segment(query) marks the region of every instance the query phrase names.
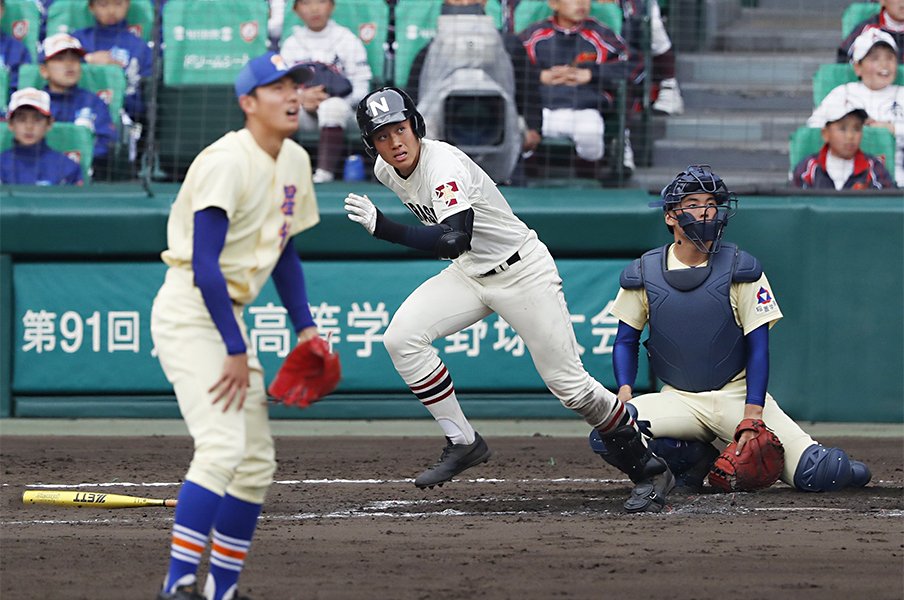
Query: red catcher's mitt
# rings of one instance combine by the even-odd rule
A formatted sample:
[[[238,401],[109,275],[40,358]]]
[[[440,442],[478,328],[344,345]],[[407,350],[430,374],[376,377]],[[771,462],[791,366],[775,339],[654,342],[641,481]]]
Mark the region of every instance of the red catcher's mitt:
[[[725,492],[744,491],[752,491],[769,487],[778,480],[783,470],[784,462],[784,449],[778,437],[760,419],[743,419],[738,426],[734,437],[735,441],[729,444],[723,452],[715,461],[708,475],[709,482],[712,486]],[[740,456],[736,456],[737,442],[743,432],[749,430],[755,432],[755,437],[751,438],[744,447]]]
[[[333,391],[337,386],[342,376],[338,354],[331,352],[327,342],[317,336],[296,346],[286,358],[268,389],[269,394],[286,405],[304,408],[316,402]]]

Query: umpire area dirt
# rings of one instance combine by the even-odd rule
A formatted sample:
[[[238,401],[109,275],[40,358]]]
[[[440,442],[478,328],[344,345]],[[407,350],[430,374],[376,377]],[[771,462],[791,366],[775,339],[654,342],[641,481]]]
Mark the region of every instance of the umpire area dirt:
[[[363,438],[277,437],[280,464],[241,583],[241,592],[254,599],[380,599],[727,598],[902,599],[904,591],[904,438],[839,438],[819,440],[844,449],[873,468],[873,482],[866,488],[831,494],[803,494],[780,483],[767,491],[746,494],[674,493],[665,513],[629,516],[619,512],[630,483],[590,452],[585,439],[538,437],[488,438],[495,457],[442,488],[418,491],[410,479],[440,455],[441,438]],[[83,485],[77,489],[155,497],[172,497],[191,456],[191,440],[181,437],[6,437],[0,438],[3,477],[0,489],[0,596],[4,600],[53,599],[154,599],[168,561],[172,509],[80,509],[22,505],[21,495],[28,485]]]

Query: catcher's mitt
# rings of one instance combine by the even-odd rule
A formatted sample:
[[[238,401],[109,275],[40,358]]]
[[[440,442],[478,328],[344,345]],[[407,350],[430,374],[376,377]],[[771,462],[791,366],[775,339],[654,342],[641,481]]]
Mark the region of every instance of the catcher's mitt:
[[[318,336],[296,346],[286,358],[268,389],[269,394],[284,404],[304,408],[316,402],[333,391],[339,383],[341,376],[341,369],[338,355],[330,351],[328,343]]]
[[[769,487],[779,479],[784,465],[784,449],[778,437],[760,419],[743,419],[738,426],[734,437],[735,441],[729,444],[723,452],[715,461],[708,475],[708,481],[714,487],[726,492],[743,491],[752,491]],[[740,456],[736,455],[737,441],[745,430],[754,431],[756,435],[746,443]]]

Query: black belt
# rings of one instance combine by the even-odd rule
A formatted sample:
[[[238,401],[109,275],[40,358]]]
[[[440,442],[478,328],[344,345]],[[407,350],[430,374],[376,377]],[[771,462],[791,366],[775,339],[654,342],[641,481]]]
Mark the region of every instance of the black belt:
[[[521,255],[517,252],[516,252],[511,256],[502,264],[487,272],[480,275],[481,278],[486,277],[506,271],[512,265],[516,263],[521,260]]]

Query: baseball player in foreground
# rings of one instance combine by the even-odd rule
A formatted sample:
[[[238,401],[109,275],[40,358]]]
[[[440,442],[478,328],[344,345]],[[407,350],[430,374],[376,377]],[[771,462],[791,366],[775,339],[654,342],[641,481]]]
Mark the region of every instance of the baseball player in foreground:
[[[249,342],[242,316],[243,307],[255,299],[271,274],[301,344],[318,336],[309,308],[301,265],[291,237],[319,223],[319,214],[311,179],[310,159],[306,151],[288,138],[297,130],[300,107],[298,88],[312,73],[305,68],[289,68],[278,54],[269,53],[249,61],[236,78],[235,91],[247,121],[244,129],[228,133],[201,152],[191,166],[169,215],[168,249],[161,255],[168,268],[164,282],[153,303],[151,331],[161,364],[176,393],[181,412],[194,441],[194,455],[179,494],[172,536],[169,569],[157,600],[238,600],[237,584],[276,465],[269,423],[261,364]],[[196,570],[211,533],[210,569],[202,594],[196,582]]]
[[[375,176],[392,190],[423,224],[417,227],[388,220],[367,197],[349,193],[344,203],[349,217],[377,238],[415,248],[452,261],[448,267],[419,286],[401,305],[384,334],[384,344],[400,376],[437,421],[448,441],[438,462],[416,477],[415,486],[422,488],[443,484],[466,469],[489,460],[491,452],[483,438],[472,428],[460,407],[450,374],[431,344],[434,340],[455,333],[496,312],[519,333],[547,387],[564,405],[580,414],[613,448],[610,462],[628,474],[636,485],[624,507],[630,512],[660,511],[674,480],[665,462],[650,452],[622,402],[586,372],[580,359],[557,268],[547,248],[527,226],[514,215],[504,197],[484,171],[461,151],[443,142],[424,138],[425,123],[407,93],[389,86],[372,92],[359,103],[356,116],[366,150],[376,158]]]
[[[864,463],[851,460],[842,449],[822,447],[787,416],[767,391],[769,371],[769,329],[783,316],[758,259],[721,238],[738,201],[718,175],[705,165],[694,165],[676,176],[651,206],[663,208],[665,222],[674,242],[648,252],[625,269],[620,280],[621,288],[611,311],[620,321],[612,355],[620,400],[627,403],[643,433],[655,439],[649,445],[668,462],[680,484],[699,488],[709,472],[710,483],[723,489],[744,489],[719,469],[710,470],[719,453],[710,443],[716,439],[736,443],[727,459],[740,464],[746,452],[759,444],[754,442],[768,427],[780,442],[772,478],[745,489],[768,486],[778,478],[802,491],[829,491],[867,484],[872,475]],[[661,391],[632,398],[641,332],[649,324],[649,338],[646,343],[652,369],[665,384]],[[591,447],[605,458],[609,443],[594,431],[590,436]],[[749,467],[754,471],[769,470],[773,465],[753,457]],[[765,474],[752,472],[753,479]]]

